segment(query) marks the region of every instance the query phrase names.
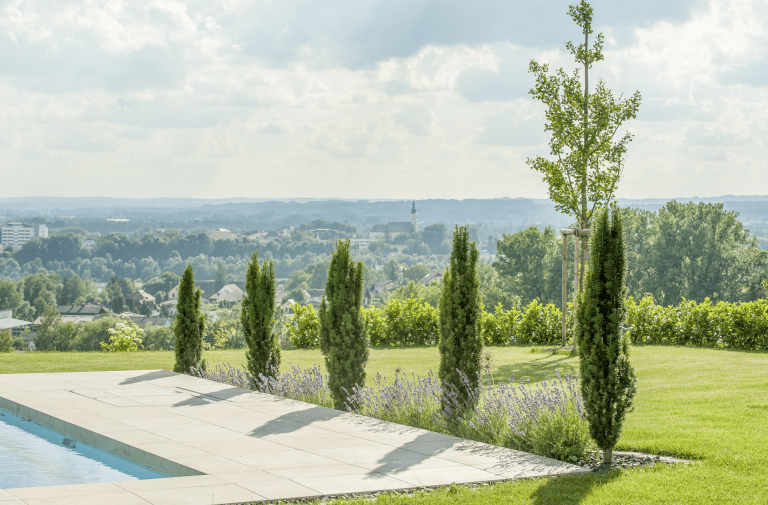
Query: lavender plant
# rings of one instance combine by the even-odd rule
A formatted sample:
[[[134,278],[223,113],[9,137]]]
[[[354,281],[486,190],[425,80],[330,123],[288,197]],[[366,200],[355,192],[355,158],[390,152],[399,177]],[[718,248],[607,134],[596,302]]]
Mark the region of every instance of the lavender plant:
[[[291,372],[281,373],[273,369],[269,375],[260,374],[258,378],[254,378],[244,367],[234,367],[228,363],[224,363],[208,370],[198,366],[191,370],[191,375],[205,379],[242,388],[255,390],[265,393],[327,407],[332,407],[332,401],[328,384],[328,376],[323,374],[319,367],[315,364],[312,368],[306,369],[291,365]]]
[[[532,385],[529,381],[494,383],[487,367],[484,380],[470,381],[463,373],[459,375],[469,396],[465,401],[456,387],[442,385],[431,370],[426,376],[396,372],[392,383],[378,373],[369,387],[354,386],[344,405],[348,411],[374,418],[537,454],[565,461],[576,462],[594,447],[590,437],[577,377],[555,373],[555,377]],[[197,367],[192,370],[192,375],[222,383],[328,407],[333,406],[328,380],[317,365],[305,370],[292,365],[289,372],[254,378],[244,369],[224,364],[208,370]]]

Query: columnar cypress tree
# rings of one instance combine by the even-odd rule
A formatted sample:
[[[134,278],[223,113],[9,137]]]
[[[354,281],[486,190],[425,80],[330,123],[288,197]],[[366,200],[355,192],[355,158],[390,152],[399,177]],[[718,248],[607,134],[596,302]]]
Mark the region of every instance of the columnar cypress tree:
[[[470,241],[469,234],[466,228],[456,226],[453,236],[453,242],[449,266],[442,280],[442,292],[439,304],[440,316],[440,340],[439,344],[440,360],[439,377],[444,384],[454,386],[459,393],[461,402],[466,402],[469,397],[467,385],[461,380],[460,372],[466,375],[470,382],[470,387],[477,387],[477,374],[480,370],[480,357],[482,349],[482,342],[479,325],[480,315],[479,284],[477,272],[477,264],[479,256],[475,243]]]
[[[350,256],[350,240],[339,241],[336,245],[330,264],[324,297],[321,302],[319,313],[320,327],[320,348],[325,357],[326,369],[329,375],[329,384],[335,408],[343,411],[348,394],[355,385],[363,386],[365,379],[365,367],[369,353],[362,317],[361,308],[363,285],[363,266],[361,262],[354,263]]]
[[[620,328],[625,316],[625,286],[626,262],[622,221],[619,211],[615,208],[601,212],[596,219],[591,244],[590,265],[576,315],[578,319],[577,332],[580,358],[581,386],[590,429],[590,434],[604,454],[604,463],[611,465],[613,450],[621,433],[622,425],[626,414],[631,408],[636,388],[636,380],[628,355],[628,341],[623,336]]]
[[[275,306],[275,296],[276,292],[275,273],[272,261],[265,261],[260,269],[258,262],[258,255],[254,252],[251,263],[247,266],[246,283],[246,293],[247,297],[243,299],[241,310],[241,320],[247,347],[246,355],[248,368],[253,377],[263,376],[271,376],[279,369],[281,359],[279,345],[272,330]]]
[[[178,312],[174,325],[175,343],[175,352],[176,362],[173,370],[178,373],[189,373],[192,367],[202,364],[202,337],[205,325],[204,317],[200,312],[200,305],[201,291],[199,287],[196,291],[192,266],[188,265],[179,283]]]

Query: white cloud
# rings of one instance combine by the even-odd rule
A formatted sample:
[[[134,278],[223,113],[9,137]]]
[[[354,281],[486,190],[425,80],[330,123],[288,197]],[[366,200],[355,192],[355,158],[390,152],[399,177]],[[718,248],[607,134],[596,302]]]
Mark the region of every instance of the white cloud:
[[[562,43],[579,35],[566,14],[568,2],[416,0],[240,1],[213,3],[174,0],[117,2],[4,1],[0,3],[0,151],[10,175],[0,194],[98,194],[230,196],[250,187],[248,196],[275,195],[265,183],[280,184],[286,195],[369,197],[444,197],[547,196],[544,184],[524,163],[527,156],[547,154],[543,109],[526,94],[534,82],[527,70],[531,58],[570,70],[575,67]],[[635,134],[619,195],[629,197],[752,193],[767,181],[765,136],[768,131],[768,2],[757,0],[687,0],[673,3],[648,0],[640,10],[626,3],[595,0],[596,26],[607,34],[606,61],[594,66],[591,83],[601,76],[616,93],[642,92],[640,115],[626,126]],[[117,188],[60,176],[71,170],[97,181],[106,174],[125,174]],[[36,186],[23,185],[22,173],[36,173]]]

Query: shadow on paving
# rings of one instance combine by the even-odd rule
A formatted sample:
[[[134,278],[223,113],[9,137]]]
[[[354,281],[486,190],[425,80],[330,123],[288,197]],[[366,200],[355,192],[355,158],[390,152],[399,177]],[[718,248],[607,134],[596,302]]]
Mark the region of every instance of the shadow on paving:
[[[165,370],[156,370],[137,376],[124,379],[119,385],[127,385],[150,381],[163,378],[171,377],[177,375],[173,372]]]
[[[582,502],[594,491],[604,485],[620,477],[621,471],[614,470],[609,473],[582,475],[572,475],[546,479],[544,484],[537,489],[532,495],[534,505],[576,505]]]
[[[439,457],[440,454],[451,447],[455,443],[436,442],[431,432],[420,435],[410,442],[402,445],[404,446],[392,446],[393,450],[384,456],[376,462],[379,466],[369,472],[370,475],[381,474],[392,474],[396,478],[397,473],[403,472],[433,457]],[[418,452],[407,448],[411,444],[417,444],[422,442],[435,442],[432,446],[420,447]]]

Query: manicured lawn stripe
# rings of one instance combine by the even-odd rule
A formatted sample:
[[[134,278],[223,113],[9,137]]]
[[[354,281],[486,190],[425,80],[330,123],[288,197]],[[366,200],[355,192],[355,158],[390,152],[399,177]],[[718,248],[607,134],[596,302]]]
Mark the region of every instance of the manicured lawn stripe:
[[[382,496],[377,503],[397,505],[431,504],[653,504],[768,503],[768,353],[661,346],[633,347],[631,356],[638,378],[638,392],[635,411],[629,414],[617,450],[635,450],[697,459],[695,464],[666,466],[626,471],[616,470],[607,475],[600,475],[531,480],[474,488],[459,486],[454,493],[438,490],[411,496]],[[130,354],[83,353],[0,354],[0,373],[61,372],[68,371],[173,368],[172,352],[143,352]],[[494,355],[493,373],[497,380],[506,380],[514,374],[536,381],[558,368],[564,373],[578,371],[577,357],[532,354],[527,347],[491,348]],[[436,348],[372,349],[367,371],[370,377],[377,372],[391,378],[396,369],[423,374],[438,367],[438,353]],[[284,370],[292,363],[304,367],[323,363],[319,351],[283,351]],[[244,351],[214,351],[203,354],[210,364],[227,362],[237,366],[245,362]]]

